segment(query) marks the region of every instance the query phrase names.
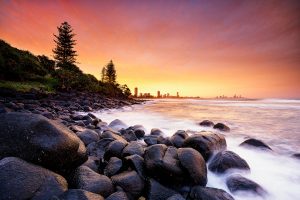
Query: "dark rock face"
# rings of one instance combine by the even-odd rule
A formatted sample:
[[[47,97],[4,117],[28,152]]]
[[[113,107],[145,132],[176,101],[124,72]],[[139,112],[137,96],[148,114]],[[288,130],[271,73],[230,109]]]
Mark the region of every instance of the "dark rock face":
[[[104,170],[104,175],[105,175],[109,177],[110,177],[116,174],[121,170],[122,166],[122,160],[116,157],[111,157],[109,161]]]
[[[183,171],[181,168],[180,162],[178,158],[177,149],[174,147],[168,147],[164,154],[162,162],[162,166],[161,173],[165,173],[161,175],[160,179],[165,179],[164,182],[171,182],[176,183],[174,182],[179,182],[183,181],[184,177],[183,175],[184,175]]]
[[[207,170],[205,161],[199,152],[194,149],[190,148],[182,148],[178,149],[178,157],[182,166],[188,171],[190,179],[191,179],[193,183],[198,185],[205,186],[207,182]]]
[[[15,157],[7,157],[0,160],[0,200],[17,199],[31,199],[38,200],[49,199],[53,196],[57,196],[61,194],[67,190],[68,186],[67,181],[61,176],[55,173],[41,167],[29,163],[25,161]]]
[[[221,130],[219,131],[229,132],[230,130],[230,128],[224,124],[222,123],[218,123],[214,125],[213,128],[216,129]]]
[[[185,198],[179,194],[174,194],[176,195],[173,195],[166,200],[185,200]]]
[[[107,176],[101,175],[95,172],[89,168],[85,166],[80,166],[73,172],[69,179],[69,184],[70,182],[71,186],[77,189],[81,189],[85,190],[102,195],[104,197],[106,197],[113,193],[113,186],[111,181]]]
[[[272,150],[269,146],[264,143],[263,141],[251,138],[249,139],[248,139],[241,143],[240,146],[251,147],[257,148],[264,149]]]
[[[69,169],[77,166],[83,163],[87,160],[86,149],[80,139],[69,130],[62,125],[48,119],[40,115],[23,113],[18,113],[10,112],[12,113],[0,114],[0,158],[11,156],[17,156],[27,161],[44,166],[55,171],[63,172]]]
[[[122,121],[118,119],[116,119],[112,121],[108,126],[113,129],[117,131],[119,131],[119,130],[128,128],[128,126]]]
[[[149,146],[157,144],[157,140],[158,136],[152,135],[148,136],[145,136],[144,138],[144,142]]]
[[[169,137],[158,136],[157,139],[157,143],[160,144],[165,144],[167,146],[173,146],[173,144],[170,139]]]
[[[141,125],[137,125],[133,126],[133,129],[134,133],[138,139],[140,139],[144,137],[145,133],[145,128]]]
[[[212,121],[208,120],[204,120],[198,124],[201,126],[209,127],[213,127],[214,125],[214,123]]]
[[[108,197],[107,196],[106,200],[129,200],[129,199],[126,194],[125,192],[119,191],[120,192],[116,192],[112,194]]]
[[[104,199],[101,195],[86,191],[87,190],[75,189],[72,189],[68,190],[58,197],[59,200],[104,200]],[[53,199],[55,199],[54,197]]]
[[[99,134],[96,132],[92,130],[88,129],[82,132],[78,132],[77,135],[83,142],[86,146],[91,143],[93,142],[97,142],[99,139]]]
[[[178,194],[177,192],[169,188],[164,186],[158,182],[153,179],[150,179],[148,185],[147,191],[147,195],[146,199],[149,200],[165,200],[174,195]]]
[[[115,140],[111,138],[105,138],[98,141],[99,142],[94,142],[90,143],[87,147],[87,151],[89,156],[94,156],[100,158],[98,159],[102,159],[104,156],[106,147],[112,142]]]
[[[167,146],[162,144],[155,144],[157,145],[153,145],[145,149],[144,159],[145,161],[145,165],[148,173],[154,177],[159,177],[161,172],[162,172],[163,166],[163,157],[167,148]]]
[[[176,147],[178,148],[182,147],[183,144],[185,140],[188,136],[188,135],[185,131],[181,130],[177,131],[170,139],[171,143]]]
[[[135,141],[138,139],[135,134],[133,130],[124,130],[124,133],[122,134],[123,136],[128,142]]]
[[[152,129],[151,130],[150,135],[160,136],[164,134],[163,133],[160,129],[154,128]]]
[[[88,167],[94,171],[98,173],[98,170],[100,162],[99,158],[98,158],[94,156],[89,156],[88,159],[83,165]]]
[[[131,142],[124,148],[122,154],[123,154],[123,158],[124,157],[132,155],[136,155],[134,154],[141,156],[143,156],[144,152],[143,146],[138,142],[136,141],[132,141],[134,142]]]
[[[112,176],[111,178],[114,184],[114,185],[119,186],[127,193],[128,193],[134,197],[139,197],[141,194],[144,188],[144,182],[140,176],[134,171],[128,171]]]
[[[116,133],[115,133],[111,131],[104,131],[101,136],[101,138],[109,138],[120,141],[126,143],[128,142],[121,136]]]
[[[144,158],[140,156],[135,154],[136,155],[133,155],[125,157],[125,161],[128,166],[137,172],[140,176],[141,177],[144,179],[145,179],[145,173]]]
[[[234,198],[229,194],[228,193],[221,189],[212,188],[206,187],[197,186],[193,187],[190,193],[190,199],[195,200],[234,200]]]
[[[107,146],[106,151],[104,155],[104,159],[107,160],[109,160],[110,157],[115,157],[122,158],[122,154],[123,150],[127,144],[127,142],[115,140],[115,141],[112,142]]]
[[[182,146],[185,147],[190,147],[195,149],[202,155],[206,162],[211,156],[212,156],[214,151],[220,151],[225,150],[227,146],[225,138],[222,135],[210,132],[200,132],[191,136],[187,137]]]
[[[210,170],[217,173],[223,173],[227,170],[229,169],[233,169],[250,170],[250,168],[246,161],[240,157],[240,156],[235,153],[231,151],[224,151],[216,154],[211,161],[208,167],[209,169]]]
[[[253,193],[257,195],[263,196],[267,193],[265,191],[260,185],[253,181],[243,177],[240,175],[233,175],[229,177],[228,177],[226,181],[226,184],[231,193],[242,192],[249,192]]]

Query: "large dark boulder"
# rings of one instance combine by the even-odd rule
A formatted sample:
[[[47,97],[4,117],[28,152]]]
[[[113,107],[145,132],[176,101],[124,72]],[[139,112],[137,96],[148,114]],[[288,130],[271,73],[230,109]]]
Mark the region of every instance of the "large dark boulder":
[[[99,139],[99,134],[96,132],[92,130],[89,129],[85,129],[87,130],[81,132],[77,132],[76,134],[83,142],[86,146],[89,144],[93,142],[97,142]]]
[[[165,200],[174,195],[178,194],[177,192],[165,186],[164,186],[155,180],[154,179],[150,179],[148,183],[148,186],[146,191],[147,195],[146,199],[149,200]]]
[[[105,199],[107,200],[129,200],[129,199],[126,193],[122,191],[117,191],[119,192],[116,192],[110,195],[110,196]]]
[[[221,130],[219,131],[229,132],[230,130],[230,128],[224,124],[222,123],[218,123],[214,125],[213,128],[216,129]]]
[[[90,192],[85,190],[79,189],[70,189],[65,192],[57,198],[53,198],[53,200],[59,199],[60,200],[104,200],[104,199],[101,195]]]
[[[158,177],[157,178],[161,177],[161,175],[163,167],[163,158],[167,149],[167,146],[163,144],[157,144],[146,148],[145,151],[144,157],[146,169],[148,174],[154,177]]]
[[[241,143],[240,146],[249,147],[257,148],[262,149],[272,150],[268,145],[263,142],[263,141],[252,138],[248,139]]]
[[[208,120],[204,120],[198,124],[201,126],[209,127],[213,127],[214,125],[214,123],[212,121]]]
[[[87,147],[87,151],[89,156],[94,156],[100,158],[98,159],[102,159],[103,158],[105,153],[107,152],[105,151],[107,147],[110,143],[114,141],[114,139],[110,138],[105,138],[100,140],[99,141],[90,143]]]
[[[212,155],[213,155],[214,151],[220,151],[225,150],[227,146],[225,138],[222,135],[210,132],[200,132],[191,136],[187,137],[182,146],[185,147],[190,147],[195,149],[202,155],[206,162]]]
[[[96,193],[101,195],[104,197],[106,197],[113,193],[113,186],[111,181],[107,176],[101,175],[95,172],[89,168],[85,166],[79,166],[70,176],[68,182],[69,182],[71,187],[73,188],[86,190],[90,192]]]
[[[266,192],[260,185],[253,181],[241,176],[242,175],[233,175],[229,177],[228,177],[226,181],[226,184],[231,193],[244,192],[249,192],[256,195],[263,196],[267,193]]]
[[[108,126],[113,129],[117,131],[122,130],[120,129],[125,129],[129,126],[127,125],[122,121],[118,119],[116,119],[112,121]]]
[[[144,148],[143,148],[142,144],[136,141],[133,141],[131,142],[124,148],[122,153],[123,157],[129,156],[132,155],[136,155],[143,156],[144,152]]]
[[[112,142],[107,146],[104,156],[105,161],[106,160],[109,160],[110,157],[115,157],[122,158],[122,154],[123,150],[127,144],[127,142],[116,140]]]
[[[225,191],[221,189],[206,187],[196,186],[192,188],[190,194],[190,199],[193,200],[234,200],[234,198],[229,194]]]
[[[119,186],[127,193],[134,197],[139,197],[141,194],[144,188],[144,180],[138,175],[136,171],[126,171],[119,174],[112,176],[111,179],[115,186]]]
[[[120,141],[126,143],[128,142],[120,135],[114,132],[107,130],[103,132],[101,136],[101,138],[109,138]]]
[[[158,143],[157,139],[158,141],[158,136],[152,135],[148,135],[150,136],[145,136],[144,138],[144,142],[149,146],[157,144]]]
[[[135,154],[135,155],[128,156],[124,158],[126,165],[137,172],[143,179],[147,178],[145,176],[145,169],[144,158],[140,156]]]
[[[231,151],[222,151],[224,152],[220,152],[215,155],[209,164],[208,168],[212,171],[218,173],[223,173],[230,169],[251,170],[247,162],[238,155],[235,153]]]
[[[182,147],[183,144],[185,140],[188,136],[188,135],[185,131],[181,130],[178,130],[170,139],[171,142],[174,146],[178,148]]]
[[[94,171],[98,173],[100,161],[101,160],[97,157],[93,156],[89,156],[87,161],[84,163],[83,164],[83,165],[88,167]]]
[[[111,157],[109,161],[104,170],[104,175],[108,176],[109,177],[110,177],[118,173],[121,169],[123,164],[122,160],[116,157]]]
[[[152,128],[150,132],[150,135],[160,136],[164,134],[163,133],[160,129],[156,128]]]
[[[24,113],[16,113],[12,112],[10,113],[0,114],[0,158],[11,156],[16,156],[28,161],[45,167],[55,171],[64,172],[81,164],[87,160],[86,150],[84,145],[79,138],[68,129],[55,121],[50,120],[40,115]]]
[[[61,176],[44,168],[37,166],[15,157],[7,157],[0,160],[0,200],[10,200],[8,199],[16,200],[26,199],[41,200],[45,200],[49,199],[53,196],[57,196],[61,194],[67,190],[68,186],[67,181]]]
[[[198,185],[205,186],[207,182],[207,170],[205,161],[199,152],[194,149],[190,148],[182,148],[178,149],[178,156],[180,163],[187,171],[189,175],[189,176],[193,183]]]
[[[134,133],[138,139],[142,139],[140,138],[144,137],[145,133],[145,128],[141,125],[136,125],[132,127],[134,132]]]

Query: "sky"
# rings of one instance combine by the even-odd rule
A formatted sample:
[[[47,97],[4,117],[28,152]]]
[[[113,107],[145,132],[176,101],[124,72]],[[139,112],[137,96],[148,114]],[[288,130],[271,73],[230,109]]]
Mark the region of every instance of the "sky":
[[[102,68],[112,59],[116,67],[118,82],[128,85],[133,92],[134,87],[138,87],[140,92],[150,92],[154,95],[159,90],[163,93],[169,93],[175,95],[177,90],[181,96],[190,96],[213,97],[219,95],[233,96],[235,94],[253,98],[300,98],[300,1],[254,0],[249,1],[237,0],[190,0],[184,1],[168,0],[160,1],[156,0],[146,1],[132,0],[112,1],[74,1],[0,0],[0,38],[20,49],[26,49],[37,55],[43,54],[53,58],[52,48],[54,48],[53,35],[57,33],[57,26],[66,21],[73,27],[77,44],[75,48],[78,54],[77,60],[82,71],[93,75],[100,79]]]

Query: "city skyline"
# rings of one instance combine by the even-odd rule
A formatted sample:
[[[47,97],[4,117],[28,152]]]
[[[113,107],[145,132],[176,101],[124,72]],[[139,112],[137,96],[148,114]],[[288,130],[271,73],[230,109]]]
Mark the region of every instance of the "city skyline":
[[[52,58],[52,51],[54,47],[53,34],[60,23],[67,21],[71,24],[76,34],[78,57],[78,65],[83,72],[92,74],[100,80],[101,68],[111,60],[115,63],[117,71],[117,80],[122,84],[127,84],[133,92],[137,84],[142,89],[153,94],[157,92],[157,88],[162,88],[170,93],[174,94],[178,91],[184,96],[195,96],[212,97],[222,94],[229,96],[236,93],[253,98],[300,98],[300,45],[300,2],[291,0],[283,1],[235,1],[231,0],[221,1],[146,1],[142,2],[134,1],[63,1],[56,0],[52,1],[1,1],[0,38],[21,49],[29,50],[35,54],[44,54]]]

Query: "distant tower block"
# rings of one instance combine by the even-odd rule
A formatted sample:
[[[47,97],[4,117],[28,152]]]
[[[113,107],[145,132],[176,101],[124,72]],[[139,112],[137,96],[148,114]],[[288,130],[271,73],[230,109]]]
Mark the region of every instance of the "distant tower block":
[[[138,88],[136,86],[134,89],[134,97],[137,97],[138,95]]]
[[[161,96],[160,91],[157,91],[157,98],[160,98]]]
[[[179,92],[177,92],[177,98],[179,98]]]

